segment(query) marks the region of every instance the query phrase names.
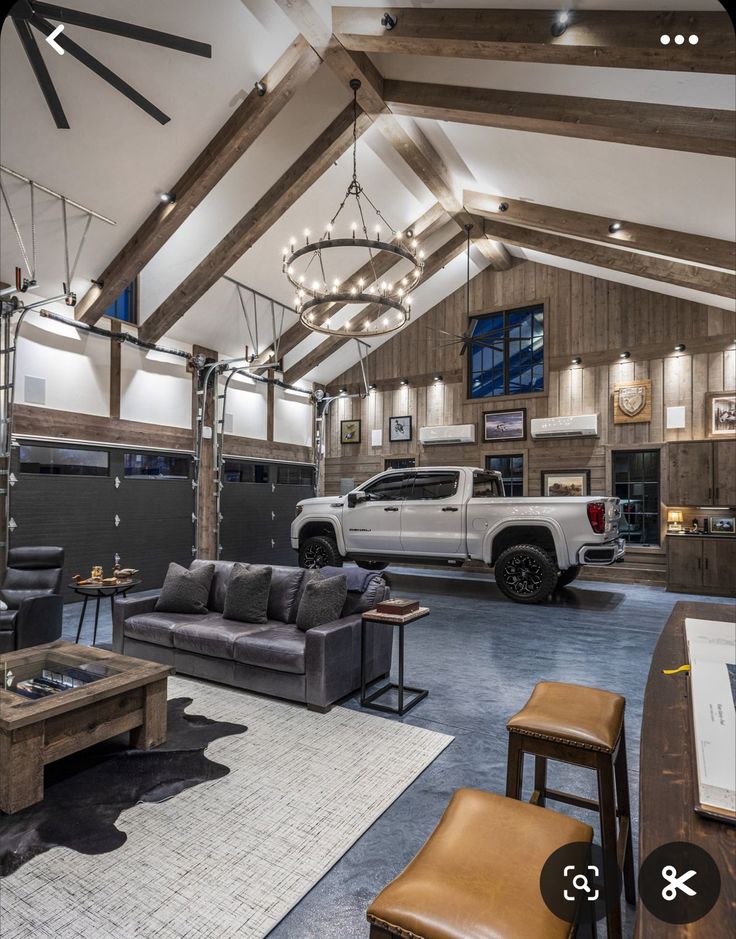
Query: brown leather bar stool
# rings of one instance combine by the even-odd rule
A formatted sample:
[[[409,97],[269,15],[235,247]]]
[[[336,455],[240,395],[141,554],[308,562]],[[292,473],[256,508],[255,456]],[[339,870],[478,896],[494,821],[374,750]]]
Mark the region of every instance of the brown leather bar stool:
[[[592,827],[559,813],[476,789],[456,790],[436,829],[404,871],[383,889],[367,910],[371,939],[468,939],[481,936],[496,939],[570,939],[575,929],[549,911],[540,893],[540,875],[545,862],[555,850],[572,842],[592,842]]]
[[[636,901],[624,719],[625,697],[614,693],[589,687],[553,682],[542,682],[537,684],[526,705],[508,721],[509,740],[506,795],[519,800],[522,794],[524,753],[535,755],[534,791],[530,802],[543,807],[547,799],[599,812],[604,865],[604,879],[607,884],[618,883],[618,871],[622,869],[626,901],[633,905]],[[547,759],[556,760],[593,769],[597,773],[598,801],[547,788]],[[607,917],[608,939],[620,939],[622,932],[620,903],[615,903]]]

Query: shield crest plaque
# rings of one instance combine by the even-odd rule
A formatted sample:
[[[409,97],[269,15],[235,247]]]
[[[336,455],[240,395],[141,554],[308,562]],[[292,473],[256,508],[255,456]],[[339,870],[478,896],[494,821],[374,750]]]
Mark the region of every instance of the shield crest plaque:
[[[651,380],[646,379],[622,383],[615,386],[614,391],[614,423],[650,422],[651,418]]]

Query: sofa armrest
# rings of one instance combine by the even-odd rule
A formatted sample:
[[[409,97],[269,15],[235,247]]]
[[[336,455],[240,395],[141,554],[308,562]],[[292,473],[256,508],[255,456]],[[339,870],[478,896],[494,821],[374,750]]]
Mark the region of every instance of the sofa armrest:
[[[123,653],[124,639],[124,624],[127,619],[136,615],[153,612],[160,595],[160,591],[144,596],[136,595],[129,597],[116,597],[113,606],[113,632],[112,649],[118,653]]]
[[[20,649],[51,642],[60,639],[62,634],[63,602],[61,595],[47,595],[24,599],[21,603],[14,621],[15,631],[15,649]]]
[[[306,632],[305,653],[306,681],[306,700],[308,705],[324,709],[360,687],[361,667],[361,614],[354,614],[321,626],[311,628]],[[384,624],[369,623],[367,627],[366,642],[367,676],[369,681],[390,671],[393,634],[393,628]]]

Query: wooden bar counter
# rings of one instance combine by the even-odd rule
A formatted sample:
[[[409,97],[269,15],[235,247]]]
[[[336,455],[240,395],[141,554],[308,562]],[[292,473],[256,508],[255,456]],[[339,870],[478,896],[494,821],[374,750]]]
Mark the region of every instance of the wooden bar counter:
[[[721,894],[714,908],[703,918],[691,924],[679,926],[669,925],[652,916],[639,901],[634,939],[732,939],[736,913],[736,827],[704,817],[695,812],[696,794],[695,757],[691,726],[689,684],[687,672],[669,676],[662,675],[663,668],[676,668],[687,661],[684,627],[686,617],[731,622],[736,619],[736,605],[689,602],[677,602],[664,628],[654,652],[644,698],[640,755],[639,855],[641,863],[657,846],[675,841],[685,841],[697,844],[709,853],[719,867],[721,878]]]

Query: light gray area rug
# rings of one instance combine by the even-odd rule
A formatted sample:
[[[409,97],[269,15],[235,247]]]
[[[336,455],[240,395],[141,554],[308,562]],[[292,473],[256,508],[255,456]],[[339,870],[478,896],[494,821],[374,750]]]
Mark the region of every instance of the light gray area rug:
[[[5,939],[89,939],[142,937],[160,939],[257,939],[265,937],[391,804],[452,741],[450,736],[340,707],[323,716],[300,707],[177,676],[169,681],[169,697],[193,697],[189,712],[248,725],[247,733],[215,741],[206,751],[211,759],[229,766],[229,776],[189,789],[164,803],[138,805],[120,815],[117,825],[129,835],[125,845],[107,855],[87,856],[59,847],[32,860],[0,883],[0,935]]]

